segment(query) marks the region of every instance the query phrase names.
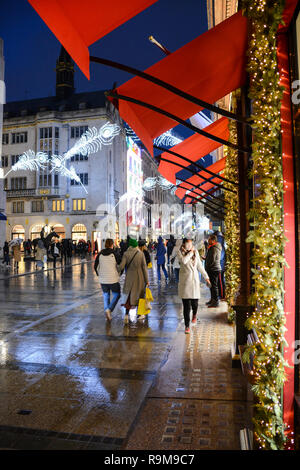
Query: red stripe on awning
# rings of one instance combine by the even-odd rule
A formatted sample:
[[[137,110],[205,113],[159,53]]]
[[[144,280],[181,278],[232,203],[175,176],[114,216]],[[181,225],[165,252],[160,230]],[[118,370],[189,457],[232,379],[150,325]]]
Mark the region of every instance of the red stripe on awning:
[[[239,12],[229,18],[163,59],[146,70],[146,72],[209,103],[213,103],[244,84],[246,76],[247,19]],[[118,93],[149,103],[184,119],[188,119],[203,108],[182,98],[157,85],[135,76],[116,90]],[[119,100],[118,107],[121,116],[135,132],[153,156],[152,140],[177,124],[174,120],[143,107],[123,100]]]
[[[132,0],[128,1],[120,0],[115,0],[111,2],[102,0],[28,0],[32,6],[68,52],[88,79],[90,78],[89,67],[89,55],[88,46],[95,42],[151,5],[158,0]]]
[[[191,183],[194,186],[205,183],[198,189],[194,191],[201,194],[203,189],[208,190],[215,185],[210,183],[217,182],[218,184],[221,180],[216,177],[209,182],[203,183],[205,182],[199,175],[201,175],[207,178],[213,177],[209,174],[203,170],[197,175],[194,175],[185,181],[187,183]],[[226,158],[225,157],[206,168],[215,173],[219,173],[224,170]],[[186,185],[183,181],[181,185],[186,187],[184,188],[180,185],[177,190],[175,194],[181,199],[183,198],[187,191],[189,186],[191,188],[190,184]]]
[[[171,150],[187,158],[193,162],[197,161],[222,145],[204,136],[197,134],[195,134],[170,149]],[[205,128],[205,131],[223,139],[228,140],[229,138],[228,119],[226,117],[222,117]],[[161,161],[158,170],[166,179],[176,185],[176,174],[182,169],[172,163]],[[175,163],[177,163],[185,167],[189,166],[189,163],[179,157],[172,155],[165,151],[161,156],[166,159],[171,160]]]

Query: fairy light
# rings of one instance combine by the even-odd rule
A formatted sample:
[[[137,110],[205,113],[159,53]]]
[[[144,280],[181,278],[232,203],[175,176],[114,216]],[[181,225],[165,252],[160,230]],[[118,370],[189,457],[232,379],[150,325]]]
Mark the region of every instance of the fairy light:
[[[256,331],[259,341],[255,344],[247,347],[244,356],[246,362],[253,354],[253,389],[256,399],[254,418],[254,437],[260,449],[283,449],[286,441],[286,429],[282,415],[281,390],[285,380],[285,362],[281,350],[284,343],[285,319],[283,300],[284,289],[283,278],[285,261],[284,256],[285,240],[283,222],[283,191],[282,162],[280,150],[280,138],[281,130],[280,113],[282,90],[277,63],[276,35],[285,5],[285,0],[270,2],[266,0],[243,0],[243,8],[252,22],[252,26],[248,50],[248,70],[250,77],[250,87],[249,96],[252,100],[253,140],[252,148],[253,168],[250,174],[259,185],[256,187],[249,216],[251,229],[246,240],[254,245],[252,258],[254,290],[250,300],[254,308],[253,314],[247,321],[247,327]]]
[[[240,285],[240,235],[239,212],[239,200],[237,192],[229,193],[227,190],[224,195],[225,209],[224,226],[225,224],[226,258],[226,268],[225,275],[226,287],[225,294],[228,307],[228,320],[231,324],[235,319],[235,313],[233,309]],[[238,155],[236,150],[230,147],[224,147],[224,152],[226,159],[224,175],[228,179],[238,184]],[[237,145],[237,135],[236,124],[230,121],[229,126],[230,136],[229,141]],[[232,100],[233,106],[235,106],[235,93],[232,93]],[[235,190],[234,184],[228,183],[228,187]]]

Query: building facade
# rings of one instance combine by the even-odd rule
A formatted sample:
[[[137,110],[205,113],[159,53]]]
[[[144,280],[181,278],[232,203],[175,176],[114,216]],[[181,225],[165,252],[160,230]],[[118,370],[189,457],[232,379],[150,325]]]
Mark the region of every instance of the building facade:
[[[0,177],[0,247],[2,247],[4,243],[6,235],[6,214],[5,216],[6,208],[6,194],[4,190],[4,181],[2,177]],[[0,37],[0,135],[2,135],[3,115],[3,105],[5,101],[5,95],[4,72],[4,66],[3,45],[3,41]],[[0,140],[0,157],[2,154],[2,140]],[[0,164],[0,172],[2,172],[1,163]]]
[[[153,212],[151,207],[162,202],[166,196],[163,190],[159,189],[149,198],[143,196],[141,189],[144,180],[149,176],[158,175],[156,162],[148,155],[140,150],[140,163],[135,160],[135,166],[131,169],[132,146],[117,112],[106,99],[104,91],[74,94],[74,71],[73,64],[68,54],[62,49],[56,66],[56,96],[8,103],[4,108],[4,122],[2,139],[3,149],[1,163],[3,171],[7,201],[7,239],[18,237],[25,239],[38,238],[43,227],[47,230],[53,229],[63,238],[81,239],[101,242],[105,237],[122,238],[130,234],[149,239],[161,233],[162,228],[152,216]],[[30,171],[26,169],[11,170],[13,165],[18,162],[20,155],[27,151],[42,152],[50,155],[64,155],[80,138],[84,132],[91,128],[99,129],[107,122],[117,124],[121,130],[108,145],[104,145],[94,153],[86,155],[78,154],[71,157],[67,162],[68,168],[74,167],[80,182],[46,168]],[[139,207],[132,202],[131,193],[137,190],[137,183],[140,187]],[[137,209],[139,213],[139,219],[135,221]],[[178,199],[172,195],[173,202]]]

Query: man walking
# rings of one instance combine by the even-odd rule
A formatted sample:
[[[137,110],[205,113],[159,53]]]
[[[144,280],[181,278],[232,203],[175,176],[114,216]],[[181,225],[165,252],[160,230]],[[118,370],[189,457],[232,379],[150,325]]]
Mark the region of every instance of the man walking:
[[[216,235],[210,235],[208,241],[208,248],[206,257],[205,262],[205,269],[209,277],[211,285],[211,297],[210,301],[206,305],[210,308],[214,308],[219,306],[219,291],[218,284],[219,278],[221,271],[221,266],[220,262],[222,249],[221,245],[217,241]]]

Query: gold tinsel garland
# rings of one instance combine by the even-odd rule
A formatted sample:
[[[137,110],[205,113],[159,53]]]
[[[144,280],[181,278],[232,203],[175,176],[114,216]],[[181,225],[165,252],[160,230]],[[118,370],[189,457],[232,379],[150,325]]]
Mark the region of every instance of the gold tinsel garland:
[[[253,139],[252,149],[253,167],[251,174],[254,181],[254,194],[252,202],[252,208],[248,214],[251,228],[246,241],[253,243],[252,266],[252,276],[254,283],[254,291],[250,300],[255,309],[253,314],[247,321],[248,328],[256,331],[259,341],[246,349],[244,360],[248,362],[252,356],[253,362],[253,391],[255,395],[254,434],[257,445],[263,449],[283,449],[285,441],[285,431],[282,413],[281,393],[285,377],[284,370],[285,366],[282,349],[284,343],[285,319],[283,301],[284,287],[283,283],[284,265],[284,251],[285,241],[283,223],[283,184],[280,136],[281,132],[280,111],[282,94],[277,63],[276,34],[282,17],[285,1],[244,0],[243,5],[245,13],[251,21],[251,35],[248,51],[248,70],[250,77],[250,87],[249,96],[252,101]]]
[[[235,193],[224,191],[225,213],[224,223],[225,225],[226,259],[226,269],[225,273],[226,289],[226,299],[228,306],[228,321],[232,323],[235,319],[235,313],[232,307],[235,303],[240,284],[240,233],[239,210],[239,201],[237,187],[227,182],[225,186],[235,191]],[[234,182],[238,184],[238,154],[236,150],[230,147],[224,147],[224,154],[226,158],[224,176]],[[237,145],[237,136],[236,123],[230,120],[229,125],[230,136],[229,141]]]

